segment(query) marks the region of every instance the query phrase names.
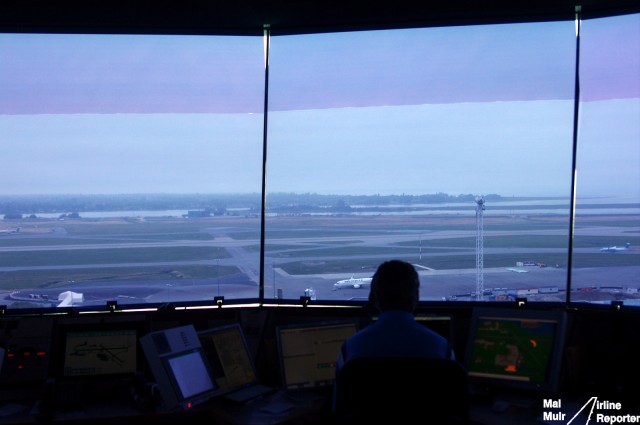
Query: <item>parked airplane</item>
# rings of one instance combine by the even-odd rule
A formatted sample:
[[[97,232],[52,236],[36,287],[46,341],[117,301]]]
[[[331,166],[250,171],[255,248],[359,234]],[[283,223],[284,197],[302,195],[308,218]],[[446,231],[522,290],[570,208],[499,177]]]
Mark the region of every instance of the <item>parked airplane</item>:
[[[5,228],[7,229],[0,229],[0,234],[4,234],[19,233],[21,229],[20,227],[17,227],[12,229]]]
[[[351,278],[338,281],[338,282],[334,283],[333,290],[341,289],[353,288],[356,289],[370,287],[372,278],[355,278],[352,276]]]
[[[507,268],[508,271],[510,271],[518,273],[527,273],[528,271],[526,270],[514,268]]]
[[[629,249],[630,245],[630,243],[626,243],[624,247],[613,246],[601,248],[600,251],[603,252],[614,252],[625,251]]]

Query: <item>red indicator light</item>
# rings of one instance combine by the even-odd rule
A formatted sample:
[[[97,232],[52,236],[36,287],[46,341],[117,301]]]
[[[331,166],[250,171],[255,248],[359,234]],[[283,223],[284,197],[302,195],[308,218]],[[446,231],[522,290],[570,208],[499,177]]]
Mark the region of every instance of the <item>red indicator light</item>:
[[[40,351],[36,353],[36,355],[42,357],[46,355],[46,352],[44,351]]]
[[[190,402],[187,403],[187,407],[189,410],[192,406],[192,403]]]

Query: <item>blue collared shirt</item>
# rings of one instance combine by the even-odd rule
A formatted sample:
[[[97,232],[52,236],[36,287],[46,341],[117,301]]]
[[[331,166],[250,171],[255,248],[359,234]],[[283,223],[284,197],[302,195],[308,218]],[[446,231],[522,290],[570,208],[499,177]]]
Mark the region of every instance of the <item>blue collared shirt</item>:
[[[378,320],[356,333],[345,341],[340,352],[336,365],[336,376],[345,363],[355,358],[364,357],[422,357],[455,359],[455,355],[448,340],[439,334],[417,322],[411,312],[399,310],[391,310],[380,313]]]
[[[440,358],[455,358],[452,348],[448,340],[432,330],[417,322],[411,312],[399,310],[380,312],[378,320],[361,330],[345,341],[338,360],[338,366],[351,359],[358,357],[403,356]]]

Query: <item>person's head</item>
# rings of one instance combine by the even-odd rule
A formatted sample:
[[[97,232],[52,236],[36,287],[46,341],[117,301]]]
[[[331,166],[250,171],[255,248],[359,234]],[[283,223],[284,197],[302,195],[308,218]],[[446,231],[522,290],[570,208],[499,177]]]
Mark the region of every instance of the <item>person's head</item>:
[[[415,269],[410,263],[399,260],[391,260],[383,263],[379,266],[372,279],[369,297],[370,302],[374,304],[380,311],[393,310],[403,310],[413,312],[417,306],[419,298],[419,277]]]

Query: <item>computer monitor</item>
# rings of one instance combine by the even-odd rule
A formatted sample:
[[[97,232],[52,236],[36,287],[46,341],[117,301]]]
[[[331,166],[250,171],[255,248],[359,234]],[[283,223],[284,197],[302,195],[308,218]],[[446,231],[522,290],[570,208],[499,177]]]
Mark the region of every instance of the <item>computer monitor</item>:
[[[158,386],[164,410],[187,409],[212,398],[220,393],[211,373],[198,338],[197,333],[192,324],[179,327],[153,332],[142,337],[140,341],[149,365]]]
[[[75,318],[75,320],[60,320],[56,323],[54,348],[53,375],[59,382],[68,382],[84,380],[102,380],[116,378],[134,377],[140,370],[141,363],[138,348],[138,340],[146,330],[146,323],[144,319],[135,317],[125,319],[107,318]]]
[[[167,356],[164,362],[170,379],[179,392],[180,396],[184,401],[189,399],[215,389],[215,388],[200,349],[194,349]],[[194,401],[187,401],[184,406],[188,407]]]
[[[485,388],[489,390],[514,389],[537,393],[553,394],[558,392],[565,335],[566,312],[558,310],[536,310],[525,308],[514,309],[508,308],[474,308],[470,323],[465,363],[467,368],[470,384],[476,388]]]
[[[417,322],[428,328],[447,339],[451,344],[454,336],[453,333],[453,320],[452,316],[444,314],[416,314],[414,317]],[[377,321],[378,317],[377,315],[372,317],[373,321]]]
[[[218,387],[223,391],[227,391],[258,383],[257,372],[249,351],[245,337],[239,322],[203,330],[198,332],[198,336],[205,355],[208,360],[213,376]]]
[[[453,320],[452,316],[448,315],[438,314],[415,314],[415,320],[425,326],[444,337],[449,341],[452,342],[454,337],[453,332]]]
[[[51,359],[49,375],[43,397],[43,404],[53,408],[67,408],[98,400],[123,400],[133,386],[137,384],[144,366],[138,340],[147,330],[147,323],[144,316],[132,314],[124,316],[57,317],[55,321],[52,336]]]
[[[357,321],[339,321],[337,322],[326,322],[282,325],[276,327],[276,335],[281,371],[282,386],[286,390],[332,387],[335,377],[335,368],[341,346],[346,339],[358,330]]]
[[[62,377],[115,375],[120,374],[135,374],[137,370],[137,343],[138,335],[135,329],[127,329],[126,327],[121,329],[87,330],[67,330],[65,337],[65,341],[62,372]]]

